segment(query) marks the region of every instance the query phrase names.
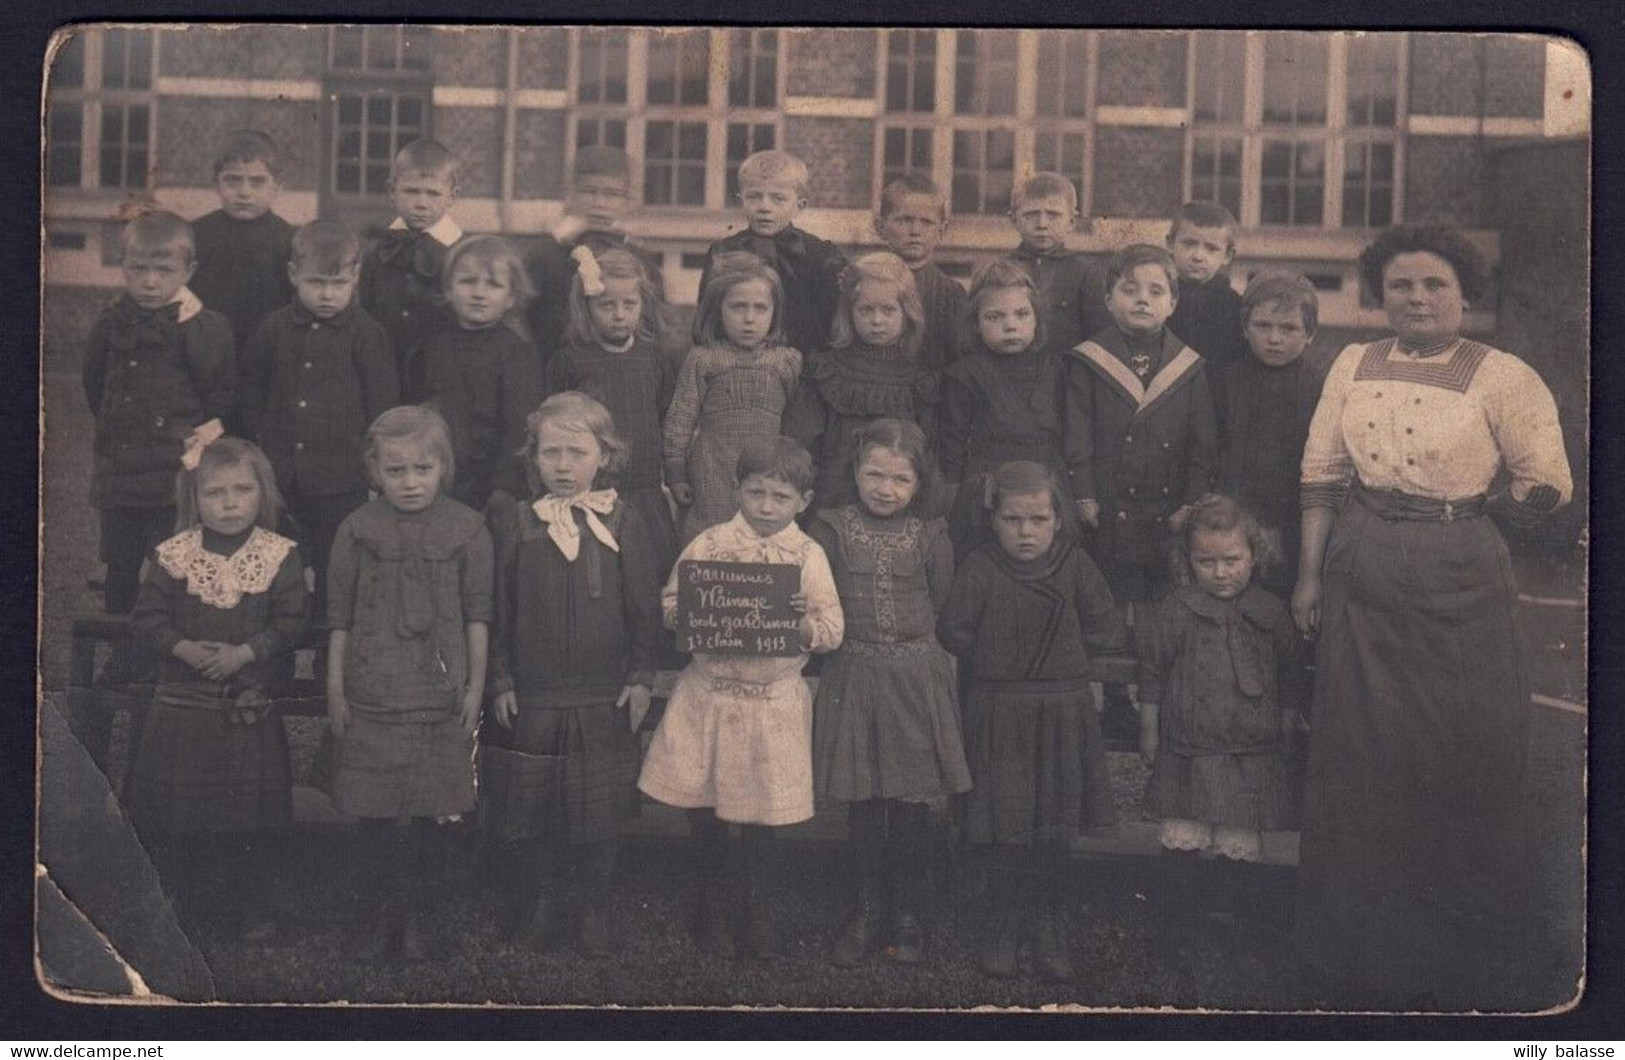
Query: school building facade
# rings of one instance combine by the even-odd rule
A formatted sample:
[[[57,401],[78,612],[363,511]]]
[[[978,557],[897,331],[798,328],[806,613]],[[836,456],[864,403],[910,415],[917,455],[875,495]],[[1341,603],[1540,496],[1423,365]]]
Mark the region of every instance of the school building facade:
[[[1590,93],[1583,54],[1560,40],[1502,34],[963,29],[316,26],[79,27],[61,39],[50,66],[45,117],[47,327],[117,285],[117,220],[129,202],[151,198],[190,217],[215,208],[211,155],[225,131],[248,126],[273,134],[288,154],[278,211],[294,222],[334,215],[370,232],[390,220],[384,184],[395,148],[424,134],[443,141],[464,160],[457,219],[470,231],[542,232],[558,217],[575,149],[599,142],[625,147],[633,161],[632,235],[661,254],[672,299],[692,302],[703,248],[738,222],[729,205],[738,162],[753,150],[780,146],[804,158],[813,176],[803,227],[847,245],[877,245],[869,222],[881,186],[902,171],[928,172],[948,194],[953,217],[940,257],[956,273],[1016,241],[1006,213],[1012,183],[1033,169],[1059,169],[1079,186],[1082,219],[1074,246],[1103,253],[1130,240],[1161,242],[1176,205],[1193,198],[1222,200],[1241,218],[1237,273],[1277,266],[1304,270],[1322,293],[1322,321],[1335,327],[1380,327],[1380,311],[1361,297],[1353,260],[1374,230],[1399,221],[1442,220],[1462,224],[1496,255],[1508,193],[1495,161],[1505,149],[1587,141]],[[1475,307],[1470,329],[1493,331],[1493,307]]]

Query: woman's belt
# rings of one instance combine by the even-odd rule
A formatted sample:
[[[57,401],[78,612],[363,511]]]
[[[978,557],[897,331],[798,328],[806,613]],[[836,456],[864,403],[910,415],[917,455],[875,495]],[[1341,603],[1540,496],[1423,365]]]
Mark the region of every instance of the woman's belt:
[[[1376,489],[1357,483],[1352,495],[1359,504],[1388,522],[1414,521],[1449,523],[1459,519],[1480,517],[1485,513],[1486,498],[1482,494],[1452,501],[1410,494],[1395,490]]]

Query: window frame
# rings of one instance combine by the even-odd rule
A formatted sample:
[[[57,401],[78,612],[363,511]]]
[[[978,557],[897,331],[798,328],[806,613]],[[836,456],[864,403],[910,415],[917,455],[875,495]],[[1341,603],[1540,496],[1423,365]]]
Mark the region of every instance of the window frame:
[[[1099,31],[1079,29],[972,29],[912,30],[935,33],[935,96],[932,110],[887,111],[892,42],[889,34],[881,34],[877,57],[877,114],[875,124],[873,194],[877,199],[886,182],[885,142],[888,130],[897,128],[926,130],[932,133],[932,163],[926,174],[941,188],[953,216],[984,222],[1006,216],[1009,206],[986,202],[986,212],[965,213],[953,209],[955,167],[952,159],[955,134],[1010,130],[1013,134],[1012,188],[1037,169],[1037,147],[1040,136],[1082,136],[1081,172],[1062,171],[1077,185],[1080,218],[1089,217],[1093,201],[1093,174],[1096,131]],[[1012,115],[956,111],[960,32],[978,34],[998,31],[1015,35],[1015,101]],[[1040,41],[1056,34],[1075,35],[1082,48],[1085,65],[1081,87],[1085,113],[1079,115],[1038,113]],[[987,173],[985,149],[980,170],[984,182]],[[986,200],[985,184],[977,194]]]
[[[401,96],[419,96],[424,118],[416,137],[434,137],[436,119],[434,102],[433,27],[398,25],[362,25],[362,67],[335,67],[338,33],[351,26],[328,26],[322,80],[320,183],[316,193],[321,213],[342,212],[365,227],[387,224],[394,214],[386,190],[370,188],[365,173],[368,99],[380,96],[392,97],[390,130],[393,144],[391,155],[405,144],[397,134],[396,110]],[[339,166],[340,96],[358,95],[362,100],[360,174],[361,191],[341,191],[338,186]],[[365,66],[367,47],[366,30],[393,30],[396,34],[397,65],[392,70]],[[422,37],[429,51],[422,66],[408,68],[400,64],[408,30],[428,29]]]
[[[158,144],[159,97],[157,93],[160,29],[156,27],[113,27],[87,27],[75,33],[82,41],[83,50],[79,84],[49,83],[44,117],[47,146],[45,180],[45,194],[81,194],[115,196],[149,192],[153,188]],[[133,182],[127,176],[118,184],[103,185],[102,149],[105,124],[110,108],[144,107],[146,114],[145,157],[144,172]],[[146,34],[147,82],[144,87],[106,85],[107,43],[112,34]],[[77,180],[51,184],[49,164],[51,150],[57,146],[49,138],[53,113],[76,108],[79,115]],[[124,167],[129,169],[129,141],[120,139]]]
[[[1382,33],[1395,39],[1397,65],[1393,123],[1381,125],[1356,125],[1349,122],[1347,93],[1349,44],[1357,35],[1347,32],[1324,32],[1327,54],[1324,96],[1326,119],[1324,126],[1302,126],[1264,120],[1266,42],[1272,30],[1228,31],[1245,33],[1242,114],[1239,122],[1210,121],[1197,118],[1197,55],[1204,34],[1227,31],[1195,30],[1187,36],[1187,120],[1184,150],[1183,188],[1186,199],[1202,197],[1205,189],[1197,187],[1195,149],[1198,138],[1240,139],[1242,145],[1238,223],[1244,228],[1271,231],[1368,231],[1403,221],[1406,128],[1408,124],[1409,34],[1401,32]],[[1322,143],[1325,156],[1320,220],[1316,222],[1264,222],[1263,217],[1263,161],[1265,144],[1290,141]],[[1344,189],[1350,145],[1387,144],[1392,148],[1389,219],[1377,226],[1344,225]]]

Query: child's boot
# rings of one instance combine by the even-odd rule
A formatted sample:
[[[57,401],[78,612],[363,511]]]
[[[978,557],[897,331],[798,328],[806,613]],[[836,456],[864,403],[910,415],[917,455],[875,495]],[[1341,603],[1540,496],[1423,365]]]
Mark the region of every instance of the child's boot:
[[[878,880],[872,869],[859,873],[851,895],[849,914],[838,934],[830,954],[830,962],[838,967],[846,968],[855,967],[864,960],[873,942],[879,914],[880,895]]]
[[[917,964],[924,960],[924,934],[919,918],[925,883],[926,808],[924,804],[893,802],[889,808],[891,840],[887,860],[891,906],[890,941],[884,952],[888,959],[900,964]]]
[[[767,886],[763,870],[767,844],[771,833],[763,826],[746,825],[742,827],[740,848],[742,865],[743,901],[745,914],[744,953],[751,958],[758,960],[773,960],[776,956],[766,893]]]
[[[587,845],[581,850],[578,865],[578,877],[583,883],[580,905],[581,910],[578,940],[581,954],[591,959],[601,959],[609,956],[613,944],[609,925],[608,906],[616,856],[615,841],[611,839]]]
[[[993,978],[1008,979],[1017,975],[1019,912],[1021,897],[1017,870],[1008,863],[995,863],[989,871],[989,908],[979,955],[979,964],[983,973]]]
[[[1041,978],[1051,982],[1067,982],[1074,977],[1074,969],[1070,957],[1070,944],[1061,912],[1054,900],[1046,900],[1039,906],[1033,935],[1033,959]]]

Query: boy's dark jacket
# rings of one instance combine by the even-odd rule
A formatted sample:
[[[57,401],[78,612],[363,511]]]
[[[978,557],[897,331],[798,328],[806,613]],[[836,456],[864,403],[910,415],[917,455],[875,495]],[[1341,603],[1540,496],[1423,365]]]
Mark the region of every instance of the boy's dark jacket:
[[[837,245],[805,232],[791,225],[773,237],[758,236],[747,228],[713,243],[708,250],[699,288],[703,291],[718,255],[730,251],[747,251],[764,260],[778,272],[785,292],[786,306],[782,308],[785,342],[806,356],[828,345],[830,327],[839,302],[839,277],[847,262]]]
[[[97,508],[163,507],[174,503],[176,478],[185,438],[195,426],[212,418],[229,419],[235,403],[235,354],[230,322],[223,315],[201,306],[196,297],[183,290],[180,300],[148,311],[123,295],[97,318],[89,335],[82,370],[83,391],[96,418],[91,498]]]

